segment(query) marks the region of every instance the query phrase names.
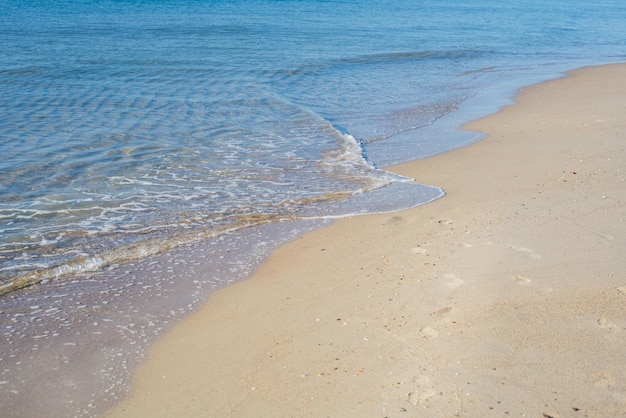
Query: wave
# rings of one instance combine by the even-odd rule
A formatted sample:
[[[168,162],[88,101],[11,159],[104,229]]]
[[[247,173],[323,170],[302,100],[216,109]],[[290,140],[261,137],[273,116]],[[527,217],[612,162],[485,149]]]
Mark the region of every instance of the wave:
[[[0,295],[38,283],[42,283],[82,273],[87,273],[99,271],[110,265],[138,260],[146,257],[171,250],[178,247],[190,244],[248,227],[259,225],[284,219],[285,218],[268,215],[247,215],[242,216],[230,225],[214,228],[207,228],[182,234],[172,238],[153,238],[136,243],[119,247],[99,254],[81,257],[49,267],[42,268],[13,277],[0,285]]]
[[[334,127],[329,121],[323,120],[326,127],[337,138],[337,148],[324,153],[317,165],[330,177],[345,179],[351,186],[345,189],[308,196],[302,196],[269,205],[255,205],[239,206],[223,212],[206,214],[187,212],[171,215],[173,219],[168,225],[148,226],[142,229],[128,225],[122,226],[115,230],[99,231],[99,240],[116,243],[115,248],[89,254],[80,248],[80,240],[73,244],[64,244],[62,249],[65,256],[65,260],[58,260],[53,266],[38,266],[21,264],[3,269],[3,275],[9,275],[25,267],[31,269],[6,279],[0,285],[0,295],[35,284],[103,270],[108,266],[137,260],[226,234],[269,223],[300,220],[334,219],[364,213],[391,212],[426,203],[442,196],[444,192],[438,188],[414,184],[412,179],[379,169],[367,159],[362,142],[341,128]],[[130,231],[137,237],[144,235],[149,238],[126,244],[118,245]],[[74,238],[82,238],[85,234],[79,234]],[[120,176],[119,180],[131,181]],[[71,254],[79,254],[72,258]]]
[[[388,173],[388,182],[384,185],[368,192],[335,192],[317,196],[301,198],[283,203],[285,212],[293,211],[297,207],[299,214],[288,215],[256,214],[238,215],[232,218],[230,224],[217,227],[207,227],[181,233],[173,237],[153,238],[109,250],[95,255],[83,256],[49,267],[42,267],[11,278],[0,284],[0,295],[36,284],[78,275],[100,271],[111,265],[134,261],[230,233],[253,227],[275,222],[306,220],[336,219],[360,214],[392,212],[430,202],[443,196],[444,192],[439,188],[411,183],[411,179]],[[392,187],[399,184],[402,190]],[[399,183],[391,183],[392,179]]]

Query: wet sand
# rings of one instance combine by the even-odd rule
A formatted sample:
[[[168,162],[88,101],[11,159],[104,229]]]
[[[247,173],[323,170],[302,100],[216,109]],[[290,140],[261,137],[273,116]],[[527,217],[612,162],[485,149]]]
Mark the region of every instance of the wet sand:
[[[620,416],[626,413],[626,226],[626,118],[626,64],[579,69],[566,78],[527,88],[518,95],[517,103],[492,116],[467,125],[466,129],[488,133],[487,140],[425,160],[393,167],[393,171],[445,189],[447,196],[435,202],[402,212],[342,219],[278,249],[252,278],[216,292],[202,309],[175,327],[152,347],[146,360],[134,376],[131,396],[108,415],[112,417],[164,416],[311,417],[492,416],[585,417]]]

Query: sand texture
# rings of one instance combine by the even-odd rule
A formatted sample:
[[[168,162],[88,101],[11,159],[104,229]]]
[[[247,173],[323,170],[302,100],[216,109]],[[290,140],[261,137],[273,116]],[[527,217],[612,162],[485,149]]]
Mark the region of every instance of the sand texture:
[[[626,65],[611,65],[574,71],[569,77],[524,89],[517,98],[518,103],[465,128],[488,133],[488,138],[469,147],[392,168],[396,172],[445,189],[447,196],[431,204],[396,213],[348,218],[308,234],[276,251],[252,278],[215,293],[202,309],[181,323],[152,346],[145,364],[136,372],[130,397],[109,414],[113,417],[474,417],[482,416],[575,417],[618,417],[626,413]]]

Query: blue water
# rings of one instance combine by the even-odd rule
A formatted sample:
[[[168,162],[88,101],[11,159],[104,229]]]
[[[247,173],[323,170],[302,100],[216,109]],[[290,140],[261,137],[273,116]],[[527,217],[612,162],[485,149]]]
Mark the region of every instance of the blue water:
[[[37,331],[26,331],[34,316],[49,324],[34,346],[42,353],[41,340],[66,338],[46,321],[63,322],[79,314],[68,308],[65,295],[87,295],[76,306],[90,307],[99,293],[98,309],[116,299],[134,300],[129,290],[112,290],[113,282],[163,288],[131,272],[169,261],[183,269],[204,253],[212,267],[211,285],[194,276],[196,287],[218,286],[245,276],[280,238],[288,239],[326,219],[356,213],[396,210],[434,200],[444,193],[435,186],[422,186],[383,170],[387,165],[428,156],[470,143],[478,137],[457,130],[461,123],[496,110],[521,86],[557,76],[566,69],[625,60],[626,55],[626,4],[622,1],[555,0],[550,2],[478,0],[461,4],[437,1],[189,0],[0,1],[0,293],[2,323],[11,324],[3,335],[2,362],[19,354]],[[11,360],[0,380],[5,405],[15,405],[15,411],[32,402],[20,388],[36,378],[39,365],[24,369],[32,357]],[[121,379],[110,378],[120,388],[108,391],[106,402],[98,390],[76,397],[87,400],[62,414],[94,413],[119,399],[125,387]],[[228,258],[227,253],[251,255],[243,265]],[[180,294],[185,286],[171,278],[171,295]],[[161,293],[142,294],[141,300],[157,301]],[[126,316],[141,316],[152,302]],[[170,269],[151,270],[153,275],[167,275]],[[194,288],[192,293],[198,301],[206,294]],[[162,318],[168,308],[149,314]]]
[[[623,6],[616,2],[590,4],[562,2],[539,7],[533,1],[506,5],[495,2],[475,2],[471,5],[453,6],[433,2],[407,2],[232,1],[155,1],[19,2],[2,3],[0,58],[2,152],[0,198],[0,276],[5,290],[79,271],[96,269],[120,259],[137,258],[183,243],[263,221],[299,217],[312,200],[332,201],[406,180],[379,170],[379,166],[399,161],[396,149],[384,141],[409,131],[413,145],[399,153],[402,159],[414,159],[459,145],[452,140],[441,139],[424,151],[419,129],[458,109],[464,101],[506,78],[534,72],[548,74],[562,67],[622,59],[624,52]],[[424,202],[437,196],[438,190],[422,190]],[[420,203],[408,197],[404,207]]]

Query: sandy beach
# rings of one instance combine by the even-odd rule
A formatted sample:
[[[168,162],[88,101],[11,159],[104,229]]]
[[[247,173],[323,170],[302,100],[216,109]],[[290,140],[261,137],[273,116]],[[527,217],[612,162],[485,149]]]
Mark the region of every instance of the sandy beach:
[[[513,104],[496,114],[470,124],[465,129],[489,133],[487,138],[473,145],[431,158],[394,167],[392,171],[444,189],[448,195],[435,202],[402,212],[346,218],[308,234],[274,252],[253,277],[215,293],[204,307],[164,335],[150,350],[146,360],[134,376],[131,396],[106,416],[115,417],[449,417],[453,416],[611,417],[626,415],[626,258],[622,252],[626,247],[626,118],[626,64],[580,69],[565,78],[524,89]]]

